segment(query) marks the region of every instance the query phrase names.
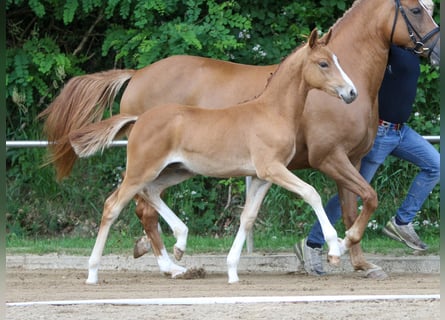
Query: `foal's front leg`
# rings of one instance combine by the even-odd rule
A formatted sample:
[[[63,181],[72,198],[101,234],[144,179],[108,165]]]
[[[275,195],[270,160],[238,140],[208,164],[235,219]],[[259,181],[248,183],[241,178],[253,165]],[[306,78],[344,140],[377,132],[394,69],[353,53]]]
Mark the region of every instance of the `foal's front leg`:
[[[338,240],[336,231],[330,222],[323,207],[320,195],[318,193],[313,187],[296,176],[280,163],[276,162],[268,165],[261,171],[260,170],[258,176],[263,177],[260,173],[264,174],[264,178],[298,195],[313,208],[321,225],[322,231],[329,248],[328,257],[329,264],[337,266],[340,262],[340,256],[349,248],[344,240]]]
[[[240,258],[243,246],[246,240],[247,235],[251,230],[255,221],[262,202],[271,185],[269,182],[262,180],[256,177],[252,177],[246,198],[246,202],[240,218],[240,226],[230,251],[227,258],[228,272],[228,283],[235,283],[239,281],[239,278],[237,272],[237,268]]]

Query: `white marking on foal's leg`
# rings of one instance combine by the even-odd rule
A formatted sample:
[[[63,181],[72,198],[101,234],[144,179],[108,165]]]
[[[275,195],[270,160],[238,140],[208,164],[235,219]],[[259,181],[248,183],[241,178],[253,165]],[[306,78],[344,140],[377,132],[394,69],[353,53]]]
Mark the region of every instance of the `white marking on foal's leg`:
[[[345,239],[339,238],[337,240],[339,246],[340,252],[340,256],[341,256],[347,252],[349,248],[347,245],[347,241],[346,243]]]
[[[86,281],[84,282],[87,284],[97,284],[98,282],[98,270],[97,266],[96,268],[89,267],[88,272],[88,277]]]
[[[109,196],[105,202],[100,227],[92,253],[89,260],[89,273],[86,282],[88,284],[98,284],[98,269],[102,255],[111,225],[118,217],[122,209],[133,197],[136,192],[132,192],[132,189],[128,189],[125,178],[122,185]]]
[[[173,232],[174,235],[177,240],[175,247],[179,249],[182,253],[185,252],[187,240],[188,232],[188,228],[176,215],[155,192],[156,196],[152,197],[151,202],[154,208],[158,211],[161,216],[167,223]],[[145,192],[149,192],[149,188],[147,187]],[[180,253],[179,258],[183,257]]]
[[[88,277],[85,284],[98,284],[98,271],[101,258],[109,231],[112,221],[108,221],[105,225],[101,225],[101,229],[99,230],[97,238],[89,260],[88,273]]]
[[[230,284],[239,282],[239,278],[237,272],[237,266],[238,266],[242,250],[244,244],[246,239],[246,233],[244,228],[241,224],[227,258],[228,276],[228,281]]]
[[[157,256],[157,261],[159,266],[162,273],[171,274],[171,277],[174,278],[185,273],[188,270],[185,268],[175,264],[170,258],[165,248],[164,248],[162,249],[161,250],[161,256]]]
[[[313,208],[321,225],[322,231],[327,244],[329,248],[328,257],[329,263],[337,266],[340,262],[340,257],[342,253],[340,246],[343,244],[338,242],[337,233],[335,229],[330,222],[322,205],[321,198],[320,196],[312,186],[307,188],[308,193],[306,200]]]
[[[235,283],[239,281],[237,270],[243,246],[246,240],[247,234],[251,231],[259,210],[259,209],[264,198],[271,185],[271,183],[260,179],[256,177],[252,177],[249,191],[246,197],[246,202],[240,220],[240,226],[227,258],[228,274],[228,283]]]

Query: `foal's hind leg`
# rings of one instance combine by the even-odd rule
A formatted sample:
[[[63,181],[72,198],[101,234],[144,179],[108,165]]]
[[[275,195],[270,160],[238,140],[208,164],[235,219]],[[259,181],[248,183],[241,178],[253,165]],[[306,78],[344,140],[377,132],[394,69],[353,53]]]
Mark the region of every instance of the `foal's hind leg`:
[[[146,235],[137,241],[145,241],[141,239],[147,239],[148,243],[151,243],[153,249],[153,253],[157,260],[160,271],[167,275],[171,275],[173,279],[185,273],[187,269],[174,263],[170,258],[160,235],[158,228],[158,214],[154,208],[148,204],[142,196],[136,195],[137,203],[136,212],[144,227]],[[144,195],[144,197],[149,197],[148,195]],[[136,249],[137,243],[135,247]]]
[[[173,231],[177,241],[174,247],[174,255],[177,260],[181,259],[186,247],[188,228],[165,204],[162,200],[160,202],[157,198],[161,199],[160,196],[165,189],[184,181],[194,176],[194,174],[180,167],[171,166],[164,169],[158,177],[143,190],[142,196],[147,201],[146,205],[153,206],[152,210],[143,213],[151,214],[156,213],[156,209],[160,213],[159,209],[154,206],[152,198],[156,199],[156,203],[163,208],[165,213],[161,215]],[[158,230],[156,229],[153,235],[159,237],[160,243],[163,247],[162,241],[159,236]],[[145,231],[153,231],[153,229]],[[148,215],[146,218],[150,218]]]
[[[98,280],[98,270],[101,258],[111,225],[117,218],[122,210],[133,197],[137,190],[132,191],[131,189],[127,189],[123,184],[109,196],[105,202],[101,222],[95,244],[89,260],[88,277],[86,281],[87,284],[97,284]]]

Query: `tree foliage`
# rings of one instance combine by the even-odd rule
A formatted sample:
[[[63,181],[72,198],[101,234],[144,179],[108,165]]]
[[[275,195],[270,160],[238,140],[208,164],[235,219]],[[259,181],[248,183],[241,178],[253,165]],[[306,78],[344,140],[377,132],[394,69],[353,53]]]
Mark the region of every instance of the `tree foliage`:
[[[197,55],[257,65],[277,63],[303,41],[315,26],[324,33],[352,5],[352,0],[251,1],[240,0],[52,0],[6,0],[7,48],[6,74],[7,140],[32,140],[41,138],[41,123],[36,121],[36,117],[56,96],[65,82],[73,76],[117,68],[140,68],[170,55],[179,54]],[[123,163],[124,155],[120,152],[108,153],[108,160],[92,160],[95,169],[81,163],[71,179],[59,185],[55,185],[53,174],[48,168],[39,168],[43,155],[41,150],[8,149],[7,163],[9,210],[12,217],[21,221],[25,204],[18,204],[16,200],[35,193],[39,185],[45,185],[52,193],[37,194],[46,201],[27,198],[27,208],[37,207],[42,211],[51,211],[54,199],[70,198],[85,204],[76,209],[86,211],[93,201],[85,199],[85,189],[81,193],[76,186],[90,175],[99,181],[96,186],[89,189],[91,193],[103,198],[115,184],[115,179],[98,178],[98,174],[113,176],[117,166]],[[410,120],[415,129],[426,135],[439,133],[439,91],[438,72],[425,63],[422,67],[422,74],[416,104],[417,115]],[[189,211],[207,217],[217,210],[220,220],[208,218],[213,225],[224,225],[227,221],[223,210],[232,210],[242,202],[239,198],[243,191],[240,183],[231,181],[226,185],[212,181],[212,188],[219,191],[210,195],[202,193],[209,182],[198,181],[187,185],[196,189],[201,197],[211,197],[216,204],[206,205],[196,200],[196,193],[191,194]],[[235,190],[236,205],[226,207],[228,186]],[[436,17],[439,22],[440,1],[435,1],[437,5]],[[78,198],[71,193],[76,187],[78,191]],[[331,194],[336,190],[332,186],[327,192]],[[286,210],[299,211],[298,206]],[[57,221],[66,221],[58,215]],[[283,197],[283,193],[278,193],[277,198]],[[38,232],[50,232],[44,228]],[[70,212],[64,217],[72,217]]]

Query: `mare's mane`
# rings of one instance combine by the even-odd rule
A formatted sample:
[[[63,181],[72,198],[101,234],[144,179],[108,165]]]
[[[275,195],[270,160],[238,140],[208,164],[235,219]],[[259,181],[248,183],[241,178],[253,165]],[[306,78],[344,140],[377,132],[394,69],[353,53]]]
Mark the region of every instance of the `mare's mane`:
[[[337,20],[332,27],[333,30],[337,28],[341,25],[348,22],[353,17],[356,15],[359,10],[353,11],[356,7],[360,6],[364,1],[365,0],[358,0],[354,1],[350,8],[344,12],[344,14],[339,18]]]

